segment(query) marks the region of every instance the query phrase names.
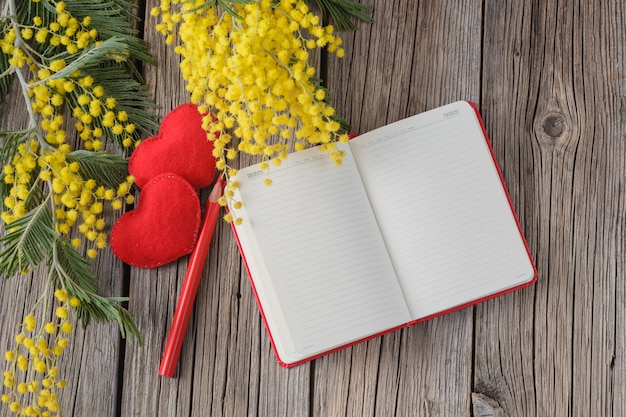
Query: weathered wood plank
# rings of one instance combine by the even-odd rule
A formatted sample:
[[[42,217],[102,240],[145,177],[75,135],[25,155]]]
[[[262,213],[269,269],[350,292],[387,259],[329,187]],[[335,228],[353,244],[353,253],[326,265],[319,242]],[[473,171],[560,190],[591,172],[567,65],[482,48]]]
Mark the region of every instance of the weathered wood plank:
[[[624,339],[618,326],[624,322],[624,234],[622,229],[626,194],[624,190],[624,167],[626,163],[623,104],[624,58],[623,4],[616,2],[577,4],[557,2],[487,2],[485,8],[485,57],[492,61],[485,64],[484,102],[496,154],[503,163],[504,174],[540,272],[537,287],[484,304],[478,309],[476,347],[475,390],[500,406],[506,416],[577,415],[616,415],[615,410],[624,411],[624,368],[617,352],[623,351]]]
[[[537,87],[528,82],[535,70],[530,58],[534,49],[531,39],[536,36],[535,43],[543,42],[543,36],[537,33],[537,17],[531,13],[532,2],[486,2],[484,26],[483,111],[486,127],[512,199],[539,270],[540,285],[544,285],[546,258],[537,256],[538,241],[548,233],[544,221],[549,215],[542,203],[549,200],[550,187],[541,182],[541,169],[545,164],[538,149],[540,145],[528,139],[533,129],[533,106],[528,100],[529,90]],[[536,287],[531,288],[493,300],[477,307],[474,390],[478,393],[472,398],[475,415],[490,415],[515,416],[530,415],[535,406],[535,368],[533,359],[534,351],[534,303]],[[552,320],[544,314],[540,320]]]
[[[616,244],[623,236],[617,235],[618,218],[623,217],[626,192],[624,186],[626,159],[625,127],[623,117],[623,82],[626,76],[625,55],[615,53],[615,48],[623,48],[626,38],[623,18],[626,8],[623,2],[607,3],[598,8],[590,1],[573,9],[575,33],[573,58],[575,103],[580,109],[581,142],[576,158],[573,184],[575,207],[573,223],[576,242],[573,252],[579,254],[576,259],[576,276],[573,353],[574,357],[574,381],[573,388],[576,393],[572,406],[574,414],[587,413],[599,415],[611,415],[614,405],[625,406],[615,402],[615,394],[623,390],[625,385],[615,385],[615,375],[624,376],[624,362],[614,368],[615,353],[624,349],[624,344],[617,341],[616,315],[624,315],[626,304],[616,302],[616,288],[623,287],[626,271],[617,269],[617,260],[626,256],[624,252],[616,252]],[[596,36],[588,37],[583,34],[593,32]]]
[[[72,338],[70,347],[59,362],[59,368],[66,372],[68,385],[65,390],[62,402],[67,408],[63,411],[65,415],[72,416],[88,415],[111,416],[117,416],[120,404],[119,393],[122,385],[121,364],[124,342],[120,336],[118,324],[111,322],[91,322],[85,330],[78,326]],[[94,268],[98,275],[100,284],[99,294],[108,297],[119,297],[123,295],[124,283],[123,264],[108,250],[104,250],[99,256],[95,263]],[[134,340],[133,336],[129,336],[129,340]],[[111,214],[108,218],[115,217]]]
[[[328,82],[338,107],[357,132],[363,132],[440,105],[460,99],[479,101],[481,35],[481,1],[450,2],[408,1],[388,2],[372,2],[375,23],[361,26],[357,32],[346,36],[346,57],[341,60],[330,58]],[[467,309],[366,343],[315,361],[313,416],[383,416],[426,415],[431,416],[470,415],[472,331],[472,309]]]

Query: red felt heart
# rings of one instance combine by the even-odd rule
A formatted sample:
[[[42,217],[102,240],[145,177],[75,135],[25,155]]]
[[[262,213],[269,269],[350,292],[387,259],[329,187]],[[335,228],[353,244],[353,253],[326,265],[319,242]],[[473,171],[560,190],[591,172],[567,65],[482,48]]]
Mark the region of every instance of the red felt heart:
[[[216,161],[212,154],[213,150],[213,143],[207,139],[207,133],[202,127],[203,115],[199,113],[197,105],[187,103],[177,107],[165,116],[157,135],[149,138],[140,143],[131,156],[128,167],[129,173],[135,177],[135,183],[141,188],[157,175],[166,172],[174,173],[184,178],[193,186],[197,188],[203,188],[212,183],[216,172],[215,163]]]
[[[144,268],[153,268],[163,265],[192,252],[197,238],[201,215],[199,198],[194,188],[183,178],[171,173],[167,173],[156,176],[146,183],[140,194],[137,208],[122,215],[113,226],[110,236],[110,242],[112,250],[119,259],[133,266]]]

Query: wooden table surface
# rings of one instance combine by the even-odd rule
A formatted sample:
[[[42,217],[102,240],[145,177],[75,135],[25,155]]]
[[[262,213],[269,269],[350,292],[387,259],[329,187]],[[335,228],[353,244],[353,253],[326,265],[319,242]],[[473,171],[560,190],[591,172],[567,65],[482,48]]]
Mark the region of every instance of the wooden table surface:
[[[478,104],[540,276],[532,287],[408,328],[291,369],[282,369],[276,362],[231,232],[225,223],[218,224],[176,374],[173,379],[158,376],[159,361],[189,258],[147,271],[125,266],[106,249],[93,264],[105,296],[129,295],[129,307],[144,338],[144,346],[122,340],[115,323],[95,323],[77,331],[60,364],[68,383],[61,398],[65,416],[266,416],[270,417],[465,416],[625,416],[626,408],[626,3],[622,0],[593,1],[541,0],[369,0],[375,22],[343,35],[346,57],[322,59],[322,73],[338,109],[359,133],[461,98]],[[142,33],[159,65],[142,68],[160,117],[188,99],[178,67],[179,59],[154,30],[155,19],[147,16]],[[24,314],[41,292],[45,270],[0,282],[0,347],[7,349]],[[0,127],[23,127],[22,109],[9,101],[2,104]],[[158,1],[148,0],[143,10],[150,10]],[[4,406],[0,415],[12,415]]]

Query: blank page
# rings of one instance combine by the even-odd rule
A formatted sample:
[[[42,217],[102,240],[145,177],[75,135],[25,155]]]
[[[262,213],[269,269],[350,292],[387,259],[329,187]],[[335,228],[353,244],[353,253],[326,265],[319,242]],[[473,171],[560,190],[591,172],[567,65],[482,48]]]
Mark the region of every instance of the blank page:
[[[386,126],[353,139],[350,144],[411,312],[414,319],[430,316],[528,282],[534,278],[534,270],[475,111],[467,102],[457,102]]]
[[[271,186],[262,185],[266,175],[255,166],[239,170],[236,179],[240,181],[239,193],[245,208],[243,222],[236,230],[246,235],[245,257],[279,355],[284,362],[296,361],[408,322],[410,315],[352,158],[349,154],[341,167],[336,167],[327,155],[315,147],[290,155],[281,166],[270,170]],[[249,253],[261,254],[253,258]]]

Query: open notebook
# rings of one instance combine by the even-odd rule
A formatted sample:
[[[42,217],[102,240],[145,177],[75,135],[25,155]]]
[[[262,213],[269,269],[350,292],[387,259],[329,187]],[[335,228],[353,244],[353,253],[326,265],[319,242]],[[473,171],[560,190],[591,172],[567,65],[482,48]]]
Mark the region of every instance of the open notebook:
[[[476,108],[472,103],[460,101],[391,124],[354,138],[344,148],[346,156],[341,167],[335,166],[328,156],[316,147],[292,154],[278,167],[270,170],[271,186],[262,185],[267,175],[256,166],[241,169],[236,177],[240,184],[237,196],[245,206],[235,214],[243,218],[243,224],[233,227],[267,328],[279,362],[284,366],[292,366],[393,330],[441,315],[531,284],[536,280],[536,272]]]

